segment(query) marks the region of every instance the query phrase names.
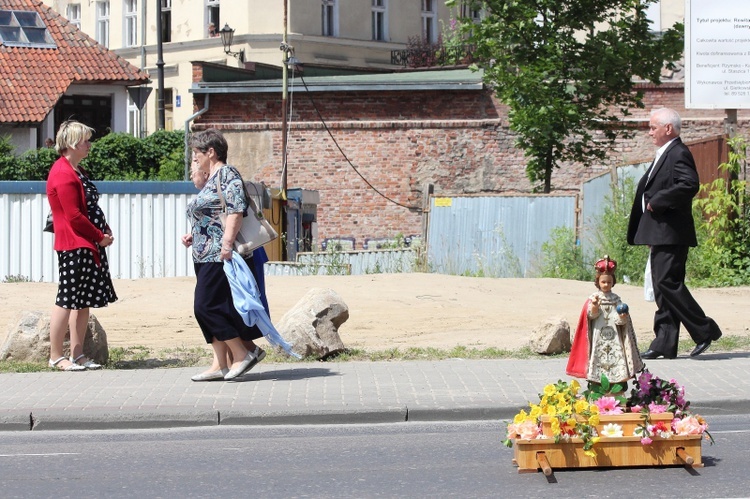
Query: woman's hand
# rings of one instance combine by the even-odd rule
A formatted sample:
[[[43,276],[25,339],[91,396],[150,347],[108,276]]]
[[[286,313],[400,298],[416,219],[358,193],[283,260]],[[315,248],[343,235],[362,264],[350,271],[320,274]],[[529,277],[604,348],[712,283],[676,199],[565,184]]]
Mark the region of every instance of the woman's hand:
[[[104,236],[99,243],[98,243],[100,247],[105,248],[111,245],[114,241],[114,237],[108,234],[104,234]]]
[[[232,259],[232,252],[233,250],[231,245],[227,245],[226,243],[222,242],[222,245],[220,255],[220,259],[222,260],[226,260],[228,261]]]
[[[193,241],[193,237],[191,233],[187,233],[182,236],[181,239],[182,244],[186,247],[190,247],[192,245]]]

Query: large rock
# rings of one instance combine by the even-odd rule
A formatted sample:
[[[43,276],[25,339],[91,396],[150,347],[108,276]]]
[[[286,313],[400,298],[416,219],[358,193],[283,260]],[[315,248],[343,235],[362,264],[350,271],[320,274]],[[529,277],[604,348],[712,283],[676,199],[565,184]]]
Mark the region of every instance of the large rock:
[[[45,362],[49,359],[50,351],[50,314],[38,311],[22,311],[10,329],[0,351],[0,360],[35,361]],[[90,314],[87,331],[85,336],[83,350],[87,357],[98,363],[105,364],[108,360],[108,345],[106,333],[96,318],[94,314]],[[69,334],[63,346],[65,355],[70,356]]]
[[[530,349],[539,354],[552,355],[571,351],[570,325],[564,319],[556,318],[547,320],[536,329],[532,334],[529,343]]]
[[[304,357],[312,356],[321,359],[343,351],[345,347],[338,333],[338,329],[349,317],[348,307],[337,293],[331,289],[313,288],[291,309],[284,315],[276,326],[282,337],[292,345],[294,352]]]

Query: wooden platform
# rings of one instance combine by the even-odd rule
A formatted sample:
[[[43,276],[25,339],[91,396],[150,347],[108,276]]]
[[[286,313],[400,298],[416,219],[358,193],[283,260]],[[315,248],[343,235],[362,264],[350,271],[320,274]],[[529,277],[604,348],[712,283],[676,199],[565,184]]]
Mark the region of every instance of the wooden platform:
[[[536,472],[541,469],[546,475],[550,475],[554,469],[638,466],[683,466],[702,467],[701,450],[702,435],[673,436],[667,439],[653,436],[653,442],[648,445],[643,445],[639,436],[633,436],[633,431],[642,421],[641,416],[637,414],[622,414],[624,415],[601,416],[598,430],[608,423],[617,423],[623,427],[623,437],[603,437],[593,446],[597,457],[590,457],[584,454],[583,441],[579,438],[571,438],[568,442],[554,443],[554,438],[546,438],[530,440],[518,439],[514,440],[514,462],[518,467],[519,473]],[[652,423],[661,420],[672,422],[672,413],[651,415]],[[552,436],[549,426],[543,421],[543,434]]]

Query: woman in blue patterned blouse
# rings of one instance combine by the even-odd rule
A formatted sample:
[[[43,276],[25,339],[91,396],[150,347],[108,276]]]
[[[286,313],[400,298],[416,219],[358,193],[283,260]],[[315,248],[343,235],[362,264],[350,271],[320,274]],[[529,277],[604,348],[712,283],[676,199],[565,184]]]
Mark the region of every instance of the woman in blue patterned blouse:
[[[191,246],[197,280],[194,298],[194,314],[206,340],[212,346],[214,353],[213,363],[209,369],[192,377],[193,381],[230,380],[244,374],[265,357],[265,352],[252,341],[262,336],[257,327],[247,327],[234,307],[230,287],[223,268],[223,261],[231,259],[234,240],[242,222],[243,213],[247,208],[241,176],[235,167],[226,164],[228,147],[226,140],[217,129],[208,129],[194,134],[190,140],[193,156],[192,178],[196,186],[201,189],[196,198],[188,204],[187,213],[191,223],[191,232],[181,238],[186,248]],[[226,205],[225,228],[220,219],[222,208],[217,190],[220,186]]]

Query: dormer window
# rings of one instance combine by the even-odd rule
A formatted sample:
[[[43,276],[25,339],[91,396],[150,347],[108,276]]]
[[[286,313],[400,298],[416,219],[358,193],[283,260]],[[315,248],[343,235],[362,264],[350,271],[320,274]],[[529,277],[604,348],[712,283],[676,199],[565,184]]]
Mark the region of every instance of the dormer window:
[[[0,43],[6,46],[13,47],[50,48],[57,48],[45,24],[37,12],[31,11],[0,10]]]

